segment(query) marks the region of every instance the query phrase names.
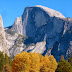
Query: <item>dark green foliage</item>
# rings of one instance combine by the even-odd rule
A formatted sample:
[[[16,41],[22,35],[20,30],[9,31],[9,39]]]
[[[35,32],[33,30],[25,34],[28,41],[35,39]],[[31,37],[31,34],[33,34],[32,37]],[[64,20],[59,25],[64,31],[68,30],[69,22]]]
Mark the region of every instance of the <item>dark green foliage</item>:
[[[66,60],[61,60],[58,65],[57,70],[56,68],[56,72],[72,72],[72,67],[69,62],[65,61]]]
[[[69,62],[71,65],[72,67],[72,54],[69,60]]]
[[[0,71],[1,71],[5,63],[3,62],[5,61],[4,57],[3,52],[0,52]]]
[[[5,60],[6,61],[3,63],[7,64],[5,63],[9,64],[9,62],[7,54],[6,53],[4,58]]]
[[[13,36],[16,32],[11,30],[12,29],[6,29],[5,32]]]
[[[4,58],[5,62],[5,66],[7,64],[11,65],[12,63],[11,57],[8,57],[6,53]]]
[[[10,66],[12,62],[11,57],[8,57],[7,54],[3,55],[3,52],[0,51],[0,71],[2,71],[2,70],[4,66],[4,65],[9,64]]]

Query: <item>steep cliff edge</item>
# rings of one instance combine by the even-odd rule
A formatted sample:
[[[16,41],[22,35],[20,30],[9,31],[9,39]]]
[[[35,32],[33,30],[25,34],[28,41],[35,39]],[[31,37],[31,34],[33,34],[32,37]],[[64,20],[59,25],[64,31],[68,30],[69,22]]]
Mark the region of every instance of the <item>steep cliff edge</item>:
[[[5,54],[6,53],[9,57],[9,52],[7,47],[6,38],[3,26],[3,23],[1,15],[0,16],[0,51],[1,51]]]
[[[18,33],[18,34],[22,34],[23,35],[28,36],[28,39],[24,40],[24,44],[26,47],[22,50],[24,51],[26,51],[31,52],[29,51],[35,52],[33,51],[40,53],[44,55],[49,54],[47,55],[53,54],[56,59],[59,60],[61,55],[65,55],[64,56],[66,60],[72,53],[72,42],[71,44],[72,40],[71,35],[72,35],[71,30],[72,24],[72,20],[70,18],[66,18],[60,13],[54,10],[43,6],[37,5],[38,6],[30,7],[26,7],[22,15],[22,16],[17,18],[14,23],[10,28],[12,30]],[[16,46],[14,49],[17,51],[17,50]],[[31,44],[35,43],[34,44],[34,45]],[[12,47],[11,51],[13,49]]]
[[[46,25],[51,22],[52,23],[53,21],[53,20],[56,21],[56,19],[54,20],[54,19],[55,17],[60,18],[65,18],[62,14],[54,10],[43,6],[37,5],[38,6],[30,7],[26,7],[24,11],[24,12],[21,17],[17,17],[17,18],[14,23],[12,27],[11,28],[11,29],[16,31],[18,33],[29,36],[33,35],[37,29],[38,28],[44,25]],[[30,31],[30,32],[29,33],[29,31]],[[52,24],[51,24],[51,25],[52,25]]]

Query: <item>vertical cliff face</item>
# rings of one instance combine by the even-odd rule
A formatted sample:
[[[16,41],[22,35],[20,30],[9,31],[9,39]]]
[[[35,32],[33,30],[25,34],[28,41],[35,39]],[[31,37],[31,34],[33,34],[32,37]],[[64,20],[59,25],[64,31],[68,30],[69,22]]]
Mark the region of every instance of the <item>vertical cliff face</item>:
[[[49,8],[43,6],[37,5],[38,6],[30,7],[26,7],[21,17],[17,17],[17,18],[14,23],[12,27],[10,28],[15,31],[16,31],[16,32],[30,37],[33,36],[38,29],[39,28],[45,25],[45,26],[48,25],[49,25],[49,29],[48,27],[49,30],[50,26],[52,26],[55,24],[56,27],[57,25],[60,26],[59,29],[61,28],[62,25],[59,25],[62,24],[61,19],[64,18],[65,18],[62,14],[56,11]],[[60,24],[57,23],[59,22]],[[53,23],[54,21],[54,24]]]
[[[19,19],[17,18],[14,23],[14,24],[11,29],[17,32],[18,33],[25,35],[33,39],[31,40],[35,43],[40,42],[44,40],[45,35],[47,35],[46,38],[46,48],[48,49],[53,45],[54,45],[55,42],[60,40],[62,34],[64,29],[64,23],[63,18],[65,18],[62,14],[56,11],[49,8],[38,5],[37,6],[31,7],[26,7],[23,14],[22,15]]]
[[[1,51],[5,54],[6,52],[9,56],[9,51],[8,50],[6,41],[5,34],[3,26],[3,23],[1,15],[0,16],[0,51]]]
[[[11,29],[16,31],[16,32],[27,36],[33,39],[31,40],[36,43],[39,42],[43,41],[43,40],[45,36],[46,35],[47,35],[46,38],[46,46],[48,50],[52,45],[54,45],[56,41],[59,41],[63,33],[64,27],[64,22],[63,18],[65,18],[62,14],[56,11],[49,8],[43,6],[37,5],[38,6],[30,7],[26,7],[23,14],[22,15],[19,19],[18,21],[18,17],[15,21],[14,24]]]
[[[20,34],[28,36],[28,40],[27,38],[24,42],[24,44],[27,46],[24,48],[24,52],[25,51],[31,52],[29,51],[35,52],[33,51],[40,53],[44,55],[49,54],[47,55],[53,54],[56,59],[59,60],[61,55],[64,55],[65,59],[72,54],[72,29],[71,31],[72,25],[72,21],[69,17],[68,19],[66,18],[60,13],[59,12],[49,8],[43,6],[37,5],[38,6],[30,7],[26,7],[22,15],[22,16],[17,18],[14,23],[11,27],[10,29],[15,31]],[[33,43],[36,45],[32,46],[29,44],[31,44]],[[27,45],[30,45],[28,48]],[[16,52],[17,50],[15,46]],[[46,39],[45,41],[43,40]]]
[[[72,54],[72,18],[65,18],[64,21],[65,21],[63,33],[59,42],[55,42],[55,43],[51,52],[55,57],[58,61],[59,60],[61,55],[64,55],[65,59],[68,60],[69,60],[70,55]]]

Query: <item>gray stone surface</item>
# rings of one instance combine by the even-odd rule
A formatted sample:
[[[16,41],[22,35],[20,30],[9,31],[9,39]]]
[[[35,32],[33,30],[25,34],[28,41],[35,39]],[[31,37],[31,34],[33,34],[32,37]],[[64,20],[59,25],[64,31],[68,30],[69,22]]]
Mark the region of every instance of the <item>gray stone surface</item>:
[[[48,54],[49,55],[53,54],[57,61],[60,60],[60,56],[63,55],[64,55],[65,59],[68,59],[72,53],[72,29],[71,31],[72,25],[72,19],[70,18],[66,18],[60,13],[54,10],[43,6],[37,5],[38,6],[30,7],[26,7],[21,17],[16,19],[14,23],[11,27],[10,29],[17,32],[18,33],[23,35],[28,36],[28,40],[27,38],[24,42],[25,47],[26,46],[23,50],[24,51],[26,51],[31,52],[29,51],[40,53],[44,55]],[[15,50],[19,51],[21,50],[17,49]],[[34,43],[36,45],[31,45]]]
[[[8,28],[5,29],[6,33],[6,41],[8,46],[9,54],[11,57],[12,58],[17,54],[24,50],[26,47],[25,43],[24,45],[24,41],[26,38],[26,36],[21,35],[15,32],[16,33],[12,34],[13,31],[12,30],[8,30]]]
[[[51,52],[51,54],[53,54],[57,60],[59,60],[61,56],[61,55],[65,55],[64,56],[67,61],[72,53],[72,18],[67,18],[63,20],[65,21],[63,33],[61,36],[61,40],[60,38],[59,42],[55,42],[55,43]]]
[[[0,51],[3,52],[3,53],[8,55],[9,57],[9,52],[7,46],[5,34],[3,26],[3,23],[1,15],[0,16]]]

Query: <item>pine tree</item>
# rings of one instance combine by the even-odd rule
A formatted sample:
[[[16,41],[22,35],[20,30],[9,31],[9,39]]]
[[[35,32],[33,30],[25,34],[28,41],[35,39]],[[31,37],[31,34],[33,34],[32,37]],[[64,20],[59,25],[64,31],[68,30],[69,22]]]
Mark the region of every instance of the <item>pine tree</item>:
[[[68,62],[63,59],[63,60],[60,61],[56,70],[56,72],[72,72],[72,67],[69,62]]]
[[[1,72],[6,64],[7,64],[11,65],[12,61],[10,56],[9,58],[6,53],[4,56],[3,52],[0,51],[0,70]]]
[[[1,71],[5,63],[4,61],[4,57],[3,52],[0,51],[0,71]]]

